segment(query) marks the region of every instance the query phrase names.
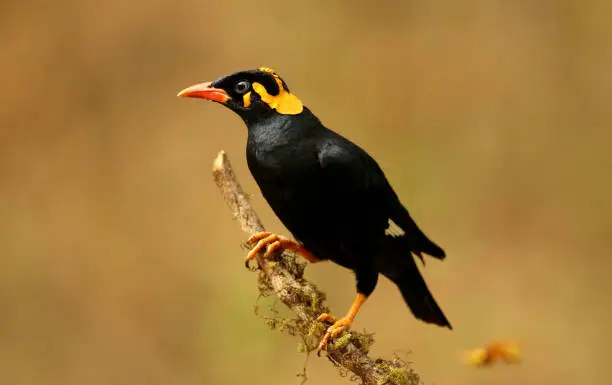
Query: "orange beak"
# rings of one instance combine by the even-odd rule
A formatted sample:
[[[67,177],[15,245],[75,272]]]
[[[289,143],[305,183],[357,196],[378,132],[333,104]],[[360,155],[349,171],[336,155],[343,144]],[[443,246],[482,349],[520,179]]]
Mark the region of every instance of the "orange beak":
[[[225,104],[230,98],[228,94],[222,89],[212,87],[211,82],[207,82],[199,84],[183,89],[176,95],[180,97],[184,97],[199,98],[209,100]]]

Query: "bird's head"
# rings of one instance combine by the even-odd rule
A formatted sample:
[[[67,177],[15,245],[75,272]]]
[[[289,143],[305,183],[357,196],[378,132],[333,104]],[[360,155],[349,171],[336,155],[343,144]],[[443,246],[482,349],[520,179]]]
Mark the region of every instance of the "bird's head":
[[[199,98],[213,101],[223,104],[235,112],[248,122],[261,117],[277,114],[286,115],[297,115],[303,112],[304,107],[300,99],[290,92],[285,82],[272,70],[268,68],[261,68],[253,70],[249,70],[233,73],[211,82],[200,83],[180,91],[177,96]]]

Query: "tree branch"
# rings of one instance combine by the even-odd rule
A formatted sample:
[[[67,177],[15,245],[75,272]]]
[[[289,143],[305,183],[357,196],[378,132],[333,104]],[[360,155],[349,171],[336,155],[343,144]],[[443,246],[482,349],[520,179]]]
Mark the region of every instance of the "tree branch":
[[[286,329],[292,334],[302,338],[305,350],[309,353],[316,349],[319,341],[324,335],[327,325],[315,320],[317,316],[331,311],[325,302],[325,294],[303,277],[305,264],[294,255],[285,251],[273,260],[265,260],[260,252],[256,259],[260,268],[259,285],[263,295],[273,293],[296,315],[295,319],[282,321],[281,329]],[[406,362],[397,357],[392,360],[375,359],[368,356],[369,349],[373,342],[372,334],[360,333],[350,330],[328,345],[327,356],[332,363],[339,368],[343,375],[351,375],[366,385],[398,384],[407,385],[415,385],[420,383],[419,376],[408,367]],[[264,231],[264,227],[248,200],[236,178],[227,155],[222,150],[215,159],[213,165],[213,177],[224,198],[244,232],[251,235]]]

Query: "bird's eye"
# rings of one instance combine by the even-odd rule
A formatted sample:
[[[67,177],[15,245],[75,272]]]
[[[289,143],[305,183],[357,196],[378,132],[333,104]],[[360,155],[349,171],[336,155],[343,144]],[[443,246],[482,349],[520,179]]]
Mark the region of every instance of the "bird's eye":
[[[237,83],[235,87],[235,91],[239,94],[244,94],[250,87],[250,85],[248,81],[241,81]]]

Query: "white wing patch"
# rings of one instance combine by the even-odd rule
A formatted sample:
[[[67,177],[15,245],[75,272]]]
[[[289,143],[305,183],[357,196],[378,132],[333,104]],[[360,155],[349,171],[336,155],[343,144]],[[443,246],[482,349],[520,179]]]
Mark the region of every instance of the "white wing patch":
[[[387,235],[398,236],[402,236],[406,233],[391,219],[388,220],[389,226],[384,233]]]

